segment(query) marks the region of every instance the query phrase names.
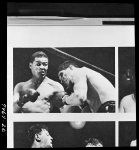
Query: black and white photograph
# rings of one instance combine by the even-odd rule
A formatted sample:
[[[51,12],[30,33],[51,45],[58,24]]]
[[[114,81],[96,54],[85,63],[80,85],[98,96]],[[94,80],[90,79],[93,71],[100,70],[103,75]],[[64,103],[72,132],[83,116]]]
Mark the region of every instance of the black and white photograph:
[[[135,60],[135,28],[134,5],[130,3],[110,3],[106,4],[102,3],[60,3],[62,4],[54,3],[18,3],[15,2],[7,4],[7,42],[6,46],[7,52],[7,85],[7,103],[2,101],[2,132],[4,135],[7,131],[7,148],[62,148],[105,147],[133,147],[137,146],[136,126],[136,83]]]
[[[81,147],[79,148],[86,147],[114,147],[115,145],[115,122],[87,122],[77,121],[74,121],[70,122],[14,122],[14,148],[66,148]]]
[[[63,48],[59,48],[14,48],[13,54],[14,92],[14,112],[17,113],[21,112],[24,113],[64,113],[114,113],[115,111],[116,92],[115,91],[115,47],[71,47]]]
[[[137,132],[136,127],[136,121],[120,121],[119,124],[119,146],[122,147],[136,147],[137,145],[137,139],[136,130]]]
[[[136,113],[136,84],[135,67],[135,47],[119,47],[118,51],[119,55],[119,112],[122,113]]]

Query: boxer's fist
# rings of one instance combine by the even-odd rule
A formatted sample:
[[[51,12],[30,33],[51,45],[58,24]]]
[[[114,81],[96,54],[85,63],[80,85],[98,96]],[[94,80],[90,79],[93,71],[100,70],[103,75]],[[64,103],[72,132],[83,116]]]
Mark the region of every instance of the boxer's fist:
[[[26,95],[25,93],[24,95],[20,97],[20,99],[17,104],[21,107],[26,103],[29,101],[34,102],[35,102],[40,94],[38,94],[40,93],[33,89],[29,89],[26,91]]]
[[[54,92],[50,99],[50,103],[51,102],[53,106],[60,108],[64,106],[64,103],[62,99],[66,94],[66,92]]]
[[[27,96],[24,98],[28,98],[26,99],[32,102],[35,102],[40,94],[40,93],[33,89],[29,89],[27,93]]]

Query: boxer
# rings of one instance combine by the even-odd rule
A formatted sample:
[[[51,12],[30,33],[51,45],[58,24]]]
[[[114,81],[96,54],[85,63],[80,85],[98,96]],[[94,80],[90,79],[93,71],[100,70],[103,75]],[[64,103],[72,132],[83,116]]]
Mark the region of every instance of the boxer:
[[[40,124],[34,124],[36,125],[32,125],[28,130],[28,136],[31,142],[31,148],[53,148],[52,139],[53,141],[53,139],[49,133],[48,129],[49,128],[44,125]]]
[[[136,96],[135,95],[137,94],[133,93],[128,95],[127,95],[123,97],[120,103],[120,105],[119,112],[122,113],[136,113]]]
[[[99,111],[104,112],[108,112],[107,109],[107,107],[102,111],[102,109],[101,105],[105,103],[109,106],[112,106],[108,110],[113,112],[115,107],[114,104],[116,99],[115,90],[114,86],[111,83],[111,82],[102,75],[99,73],[86,67],[82,67],[80,68],[73,62],[67,61],[65,62],[59,66],[58,71],[58,76],[61,82],[61,83],[65,88],[65,90],[70,88],[72,87],[73,89],[70,95],[62,98],[64,103],[65,103],[72,106],[83,106],[85,101],[87,102],[91,111],[91,112],[95,112]],[[100,108],[101,106],[101,109],[98,108]]]
[[[47,77],[48,63],[48,57],[44,52],[40,51],[36,52],[31,56],[31,57],[29,65],[30,68],[32,73],[32,78],[27,81],[18,83],[15,87],[14,90],[14,97],[13,110],[16,114],[16,112],[31,113],[48,113],[52,111],[53,107],[50,102],[49,99],[50,95],[51,97],[53,93],[57,91],[64,91],[64,90],[63,86],[59,83]]]

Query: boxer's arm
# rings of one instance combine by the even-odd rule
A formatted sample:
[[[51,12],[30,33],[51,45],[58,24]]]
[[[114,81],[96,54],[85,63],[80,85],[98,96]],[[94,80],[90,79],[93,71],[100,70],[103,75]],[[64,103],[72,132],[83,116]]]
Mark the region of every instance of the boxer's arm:
[[[124,102],[125,104],[124,99],[122,99],[120,103],[119,113],[120,112],[121,113],[125,113],[125,110],[124,105],[125,105]]]
[[[13,102],[13,112],[15,113],[19,112],[21,108],[17,103],[19,102],[20,98],[20,93],[21,87],[22,87],[20,83],[16,85],[14,89],[14,93]]]
[[[78,106],[83,104],[83,103],[87,98],[87,82],[85,77],[83,78],[78,79],[77,83],[76,81],[73,88],[73,92],[74,91],[70,96],[65,95],[67,96],[63,97],[63,101],[69,105]]]
[[[65,91],[63,86],[58,82],[56,82],[56,87],[55,85],[56,91],[57,92],[64,92]]]
[[[28,103],[24,104],[23,108],[22,106],[22,111],[28,113],[45,113],[43,112],[48,113],[50,112],[50,104],[49,103],[45,103],[45,104],[41,101],[43,100],[41,100],[33,102],[29,101]]]
[[[26,103],[30,101],[33,102],[35,102],[37,98],[39,95],[39,93],[33,89],[29,89],[26,91],[27,93],[21,96],[20,93],[22,92],[22,88],[23,84],[21,83],[20,83],[16,85],[14,89],[14,99],[13,108],[13,112],[15,112],[15,113],[20,111],[21,109],[24,105]]]

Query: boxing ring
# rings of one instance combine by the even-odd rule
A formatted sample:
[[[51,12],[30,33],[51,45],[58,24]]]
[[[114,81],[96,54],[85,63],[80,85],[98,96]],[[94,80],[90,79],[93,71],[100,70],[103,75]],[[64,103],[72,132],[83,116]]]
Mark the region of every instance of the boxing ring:
[[[105,73],[113,78],[115,78],[115,75],[110,72],[103,69],[94,65],[87,62],[78,58],[67,53],[62,51],[57,48],[53,47],[51,47],[51,49],[44,48],[44,50],[51,53],[64,59],[66,59],[74,61],[81,63],[86,66],[92,69],[94,69],[101,72]]]

